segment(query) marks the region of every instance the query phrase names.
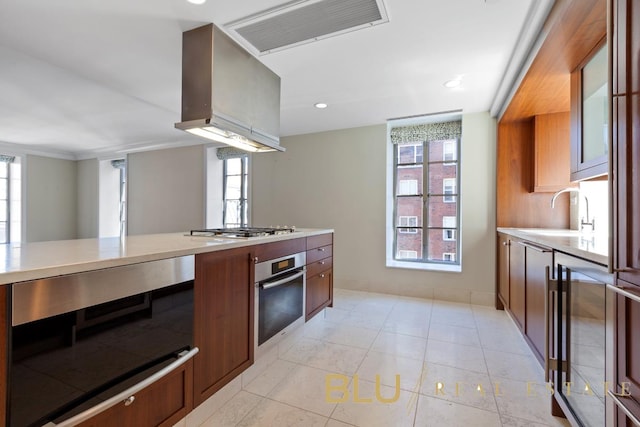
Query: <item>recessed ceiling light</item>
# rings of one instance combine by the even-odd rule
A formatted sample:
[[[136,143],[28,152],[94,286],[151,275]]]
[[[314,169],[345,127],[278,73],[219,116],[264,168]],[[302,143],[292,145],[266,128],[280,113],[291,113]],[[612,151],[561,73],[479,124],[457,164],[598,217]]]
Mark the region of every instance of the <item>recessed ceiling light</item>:
[[[454,80],[449,80],[444,83],[443,85],[447,88],[455,88],[461,85],[461,80],[459,79],[452,79]]]
[[[207,1],[205,0],[186,0],[190,3],[198,5],[204,4]]]
[[[328,104],[320,102],[313,105],[315,106],[315,107],[319,109],[322,109],[327,108]]]

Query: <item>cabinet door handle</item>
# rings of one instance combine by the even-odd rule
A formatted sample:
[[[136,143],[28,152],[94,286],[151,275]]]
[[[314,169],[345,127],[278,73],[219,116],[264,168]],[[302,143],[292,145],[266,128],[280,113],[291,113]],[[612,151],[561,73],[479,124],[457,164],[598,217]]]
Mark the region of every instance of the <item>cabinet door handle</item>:
[[[636,425],[640,425],[640,421],[624,404],[621,399],[625,399],[631,396],[625,396],[615,393],[608,389],[607,393],[612,400],[619,409],[623,411],[628,418]]]
[[[323,252],[325,252],[326,249],[324,248],[318,248],[318,251]]]
[[[509,246],[509,243],[506,241],[505,241],[501,243],[503,244],[501,245],[505,246]]]
[[[636,302],[640,303],[640,296],[636,291],[629,288],[625,288],[618,286],[611,285],[607,284],[607,288],[608,288],[617,293]]]
[[[124,401],[126,406],[131,404],[135,399],[134,394],[161,379],[185,363],[198,353],[198,347],[195,347],[187,352],[186,350],[179,355],[178,359],[173,362],[154,374],[111,398],[96,405],[58,424],[51,423],[45,424],[50,427],[69,427],[74,426],[93,417],[118,404]],[[127,401],[131,399],[130,403],[127,405]]]
[[[325,261],[320,261],[319,264],[321,265],[325,265]]]
[[[546,265],[545,270],[545,296],[544,311],[545,323],[544,340],[545,338],[544,347],[544,368],[545,382],[549,383],[550,357],[550,348],[549,344],[550,334],[550,321],[549,317],[551,312],[550,306],[551,300],[551,292],[557,292],[557,283],[555,283],[552,291],[552,283],[550,267]]]
[[[526,242],[518,242],[522,245],[538,252],[545,253],[552,252],[552,249],[541,246],[536,245]]]
[[[324,278],[325,276],[325,274],[320,274],[320,278]]]

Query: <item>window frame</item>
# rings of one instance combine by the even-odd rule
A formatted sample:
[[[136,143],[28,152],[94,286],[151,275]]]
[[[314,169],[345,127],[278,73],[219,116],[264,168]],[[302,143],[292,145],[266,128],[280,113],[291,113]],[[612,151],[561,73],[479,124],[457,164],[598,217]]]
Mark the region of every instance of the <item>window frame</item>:
[[[248,189],[249,173],[249,160],[248,156],[227,158],[223,162],[223,190],[222,223],[224,228],[231,226],[228,224],[235,224],[230,227],[248,227],[248,217],[249,199]],[[240,176],[240,199],[227,199],[227,181],[229,176]],[[227,222],[227,201],[236,200],[240,203],[240,224]],[[240,174],[228,174],[228,161],[240,159]]]
[[[416,228],[416,232],[423,232],[422,246],[423,256],[419,259],[398,259],[397,239],[406,233],[400,233],[396,208],[396,204],[398,177],[398,145],[391,142],[391,128],[404,127],[408,120],[389,121],[387,127],[387,188],[386,263],[386,267],[452,272],[462,272],[462,238],[461,233],[462,227],[460,190],[462,177],[461,170],[462,136],[450,140],[454,145],[455,161],[445,160],[442,152],[438,155],[429,144],[448,140],[416,141],[407,141],[403,144],[414,144],[419,143],[423,145],[423,158],[424,162],[419,165],[423,167],[423,194],[416,195],[423,198],[423,225]],[[456,203],[455,210],[456,226],[451,240],[441,239],[444,243],[455,244],[454,261],[443,261],[436,252],[429,260],[429,250],[434,243],[440,241],[441,237],[433,237],[433,230],[443,230],[440,236],[444,236],[445,231],[452,227],[444,227],[438,223],[428,224],[429,210],[429,205],[428,201],[442,203],[434,197],[446,197],[448,201]],[[456,167],[456,172],[454,180],[453,192],[445,195],[444,186],[442,194],[428,193],[430,177],[432,189],[436,171],[432,167],[437,164]],[[438,120],[424,121],[420,122],[413,119],[411,124],[405,126],[424,123],[438,123]],[[457,120],[462,120],[461,116],[457,116]],[[404,163],[399,166],[409,166]],[[440,122],[452,121],[448,119]],[[431,167],[431,176],[428,174]],[[435,153],[438,157],[433,157]]]

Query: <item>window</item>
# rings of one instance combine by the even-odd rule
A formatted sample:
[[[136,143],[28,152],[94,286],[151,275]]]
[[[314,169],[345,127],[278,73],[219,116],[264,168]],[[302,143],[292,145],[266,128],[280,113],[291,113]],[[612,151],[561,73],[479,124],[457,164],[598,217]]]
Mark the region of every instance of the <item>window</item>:
[[[421,143],[419,144],[403,145],[400,149],[399,153],[400,163],[405,164],[423,163],[423,147]]]
[[[444,141],[443,144],[443,161],[444,161],[446,165],[453,164],[455,164],[456,156],[456,145],[454,141]]]
[[[418,223],[418,216],[399,216],[398,221],[399,219],[399,227],[417,227]],[[418,230],[415,228],[399,228],[399,233],[417,233]]]
[[[223,227],[244,227],[248,225],[248,201],[247,197],[248,175],[248,156],[244,156],[240,158],[231,158],[224,160],[223,173]]]
[[[431,116],[428,123],[426,118],[390,121],[388,125],[389,137],[387,180],[387,266],[395,267],[449,271],[461,271],[460,250],[460,231],[459,193],[461,120],[435,122]]]
[[[443,201],[446,203],[455,203],[456,183],[456,178],[443,178]]]
[[[409,250],[402,250],[398,251],[398,258],[403,259],[416,259],[417,257],[417,251]]]
[[[455,236],[456,216],[443,216],[442,220],[443,232],[443,241],[453,241],[457,238]]]
[[[0,155],[0,243],[4,243],[17,242],[21,241],[21,166],[18,158],[12,156]]]
[[[418,181],[414,179],[407,179],[403,180],[400,180],[398,184],[398,195],[414,195],[418,194]]]

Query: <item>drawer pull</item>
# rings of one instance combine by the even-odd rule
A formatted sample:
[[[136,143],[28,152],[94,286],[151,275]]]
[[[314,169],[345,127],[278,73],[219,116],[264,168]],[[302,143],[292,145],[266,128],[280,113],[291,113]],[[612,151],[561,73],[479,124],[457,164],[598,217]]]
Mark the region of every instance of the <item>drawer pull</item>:
[[[321,265],[325,265],[325,261],[320,261],[319,264]]]
[[[318,251],[323,252],[325,252],[326,249],[324,248],[318,248]]]
[[[320,274],[320,278],[324,278],[325,276],[325,274]]]
[[[47,427],[69,427],[74,426],[94,416],[99,414],[123,401],[127,407],[128,400],[130,405],[135,399],[134,394],[164,377],[184,364],[200,351],[196,346],[189,351],[185,350],[179,354],[177,359],[159,371],[126,390],[76,415],[57,424],[51,422],[46,424]]]
[[[135,396],[131,395],[133,396],[130,396],[126,399],[124,401],[124,405],[126,406],[130,406],[135,400]]]

